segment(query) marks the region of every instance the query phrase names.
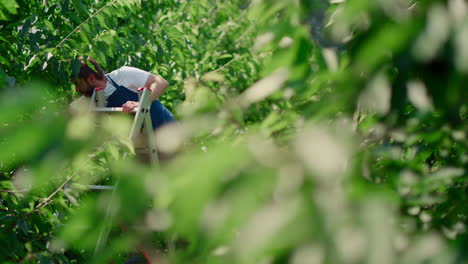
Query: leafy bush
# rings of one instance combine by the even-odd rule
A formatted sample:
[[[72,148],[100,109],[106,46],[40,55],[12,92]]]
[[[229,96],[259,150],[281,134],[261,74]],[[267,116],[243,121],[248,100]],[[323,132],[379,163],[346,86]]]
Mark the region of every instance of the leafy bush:
[[[466,239],[467,112],[465,35],[467,5],[461,0],[437,1],[278,1],[272,0],[250,1],[123,1],[4,1],[0,0],[0,90],[1,94],[0,115],[0,218],[1,260],[5,263],[121,263],[143,249],[152,260],[173,263],[464,263]],[[170,80],[170,87],[161,99],[180,119],[177,125],[163,128],[156,135],[159,151],[176,157],[158,167],[150,167],[136,161],[127,137],[129,121],[125,117],[95,116],[77,99],[69,81],[81,55],[94,57],[108,72],[125,64],[145,69]],[[90,191],[88,184],[116,185],[115,191]]]

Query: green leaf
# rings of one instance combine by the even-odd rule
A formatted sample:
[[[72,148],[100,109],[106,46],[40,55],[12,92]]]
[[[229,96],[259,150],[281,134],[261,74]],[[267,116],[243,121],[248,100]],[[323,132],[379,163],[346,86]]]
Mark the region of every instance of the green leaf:
[[[0,186],[2,189],[6,189],[13,190],[15,189],[15,187],[11,181],[0,181]]]
[[[363,44],[357,56],[358,66],[365,70],[369,70],[379,65],[396,53],[401,51],[419,28],[417,23],[411,21],[408,23],[404,23],[398,24],[390,23],[381,27],[367,42]]]
[[[27,222],[26,223],[25,219],[21,218],[20,220],[19,218],[18,225],[21,231],[25,234],[27,234],[29,230],[29,226]]]
[[[72,76],[73,76],[77,79],[79,78],[78,75],[80,71],[81,65],[81,64],[80,60],[76,59],[73,59],[71,62],[71,68]]]
[[[13,14],[17,14],[17,8],[19,8],[19,6],[16,2],[15,0],[0,0],[0,20],[9,20],[8,17],[8,13]]]
[[[9,61],[2,56],[0,56],[0,61],[3,65],[7,66],[7,67],[11,65]]]
[[[43,21],[46,26],[50,31],[54,31],[54,27],[52,23],[50,21],[46,20]]]
[[[31,243],[25,243],[25,248],[26,248],[28,252],[32,252],[32,247]]]
[[[90,40],[89,35],[82,30],[81,31],[80,29],[79,34],[83,42],[86,43],[90,42]]]
[[[100,26],[104,28],[109,28],[107,21],[107,20],[104,15],[105,14],[100,14],[96,16],[96,18],[98,21]]]
[[[231,58],[234,56],[230,54],[224,54],[220,56],[219,59],[222,59]]]

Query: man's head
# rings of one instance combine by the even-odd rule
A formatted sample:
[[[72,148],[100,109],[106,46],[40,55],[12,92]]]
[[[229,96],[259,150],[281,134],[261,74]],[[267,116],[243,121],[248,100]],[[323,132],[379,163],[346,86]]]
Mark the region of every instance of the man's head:
[[[78,74],[78,78],[75,76],[71,76],[71,80],[75,87],[76,91],[88,97],[92,96],[94,90],[97,86],[102,84],[102,83],[105,78],[104,73],[99,65],[95,60],[88,56],[88,61],[93,65],[95,69],[91,68],[82,58],[80,58],[81,66]]]

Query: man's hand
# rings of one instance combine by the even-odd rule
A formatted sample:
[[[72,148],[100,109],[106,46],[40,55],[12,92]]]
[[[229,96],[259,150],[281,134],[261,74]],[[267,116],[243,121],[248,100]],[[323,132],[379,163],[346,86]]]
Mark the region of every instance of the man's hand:
[[[122,111],[125,112],[131,112],[131,111],[139,106],[139,102],[132,101],[128,101],[122,105]]]

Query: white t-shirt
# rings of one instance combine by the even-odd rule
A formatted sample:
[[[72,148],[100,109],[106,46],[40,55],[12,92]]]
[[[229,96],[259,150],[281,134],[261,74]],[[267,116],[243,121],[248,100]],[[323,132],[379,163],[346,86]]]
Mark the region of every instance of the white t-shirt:
[[[120,68],[113,71],[107,75],[116,83],[129,89],[136,92],[138,88],[145,86],[147,80],[150,73],[146,71],[133,67],[124,66]],[[106,100],[116,89],[109,79],[104,90]]]

